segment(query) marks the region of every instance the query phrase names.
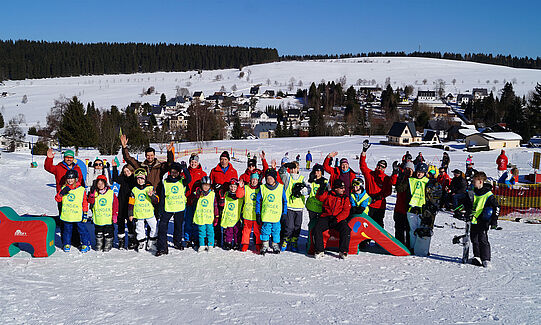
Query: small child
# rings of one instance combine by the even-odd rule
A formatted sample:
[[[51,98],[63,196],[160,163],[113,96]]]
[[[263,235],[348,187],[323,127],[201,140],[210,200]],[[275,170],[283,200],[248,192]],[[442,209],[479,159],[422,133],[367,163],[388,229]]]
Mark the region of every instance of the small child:
[[[157,221],[154,215],[154,208],[153,204],[157,204],[159,202],[159,198],[155,193],[151,184],[147,180],[147,173],[145,169],[140,168],[135,171],[136,185],[132,190],[129,200],[128,207],[128,212],[129,220],[133,221],[135,218],[136,236],[138,243],[137,251],[141,251],[143,249],[150,250],[155,248],[157,237]],[[145,222],[150,229],[149,238],[147,238],[145,227]]]
[[[474,257],[471,264],[486,267],[490,267],[491,254],[491,250],[487,232],[490,226],[497,223],[499,212],[499,206],[495,196],[491,191],[492,187],[490,184],[486,183],[487,177],[484,172],[477,172],[473,177],[474,196],[473,205],[470,237],[472,244]]]
[[[71,248],[71,241],[73,226],[76,225],[79,231],[81,238],[81,252],[86,254],[90,249],[90,236],[86,226],[84,223],[88,220],[87,216],[88,206],[85,188],[79,183],[77,171],[73,169],[67,171],[65,175],[66,180],[64,185],[55,197],[56,202],[61,202],[61,209],[60,218],[64,223],[62,235],[63,248],[64,252],[69,252]]]
[[[117,224],[118,208],[118,201],[117,197],[107,184],[107,178],[103,175],[99,175],[96,180],[96,187],[95,191],[89,194],[88,201],[92,208],[93,216],[93,220],[95,227],[95,231],[96,243],[95,250],[107,252],[111,250],[113,244],[114,234],[114,228],[113,223]]]
[[[242,231],[241,250],[244,252],[248,250],[250,241],[250,236],[253,229],[254,239],[256,245],[256,253],[259,253],[261,249],[261,226],[257,224],[256,217],[256,197],[260,190],[259,181],[259,176],[256,172],[250,175],[250,183],[244,186],[244,202],[243,211],[244,226]]]
[[[242,200],[239,200],[244,197],[244,183],[241,179],[240,183],[236,178],[232,178],[229,183],[229,191],[226,193],[224,198],[225,202],[221,217],[221,226],[223,230],[224,237],[223,250],[240,250],[242,230],[242,223],[241,219],[242,209]]]
[[[266,180],[266,184],[261,187],[259,192],[256,197],[256,220],[258,224],[262,226],[261,231],[262,248],[260,254],[264,255],[269,248],[269,242],[271,234],[273,239],[272,250],[274,254],[279,254],[281,250],[279,246],[281,225],[280,222],[281,218],[285,218],[287,211],[287,198],[284,186],[276,182],[278,175],[275,169],[268,169],[265,173]]]
[[[352,182],[352,187],[353,191],[350,195],[350,201],[351,205],[350,214],[352,215],[365,213],[368,214],[369,208],[369,204],[371,203],[371,199],[364,188],[364,180],[361,178],[355,178]]]
[[[208,252],[214,245],[214,225],[217,225],[219,212],[218,207],[218,202],[215,193],[211,188],[211,180],[209,176],[205,176],[201,178],[201,187],[196,189],[195,194],[196,206],[193,219],[194,224],[198,226],[199,241],[199,245],[196,251],[201,252],[203,249]],[[205,238],[208,239],[205,245]]]

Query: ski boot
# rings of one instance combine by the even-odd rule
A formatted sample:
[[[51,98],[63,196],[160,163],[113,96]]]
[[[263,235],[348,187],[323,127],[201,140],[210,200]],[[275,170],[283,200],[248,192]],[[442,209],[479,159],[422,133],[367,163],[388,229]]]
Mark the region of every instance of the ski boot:
[[[135,250],[137,249],[139,245],[137,240],[135,234],[129,234],[128,237],[128,250]]]
[[[260,253],[261,255],[265,255],[269,249],[269,241],[262,241],[262,243]]]
[[[124,250],[125,248],[125,236],[123,233],[122,235],[118,235],[118,249],[120,250]]]
[[[324,252],[315,252],[314,254],[314,258],[317,259],[322,259],[324,256]]]
[[[479,257],[473,257],[471,260],[471,264],[477,266],[483,266],[483,263]]]
[[[174,243],[174,248],[180,250],[184,250],[184,244],[181,242],[176,242],[178,243]]]
[[[104,234],[101,232],[100,232],[96,234],[96,243],[95,250],[98,251],[102,251],[104,247]]]
[[[292,252],[296,252],[300,251],[298,249],[298,237],[293,237],[290,242],[291,250]]]
[[[491,264],[490,260],[486,260],[482,261],[482,266],[485,268],[492,268],[492,264]]]
[[[213,250],[214,246],[210,245],[206,246],[205,250],[208,252],[211,252]]]
[[[81,245],[81,253],[86,253],[90,251],[91,247],[86,245]]]
[[[147,240],[146,238],[144,239],[142,239],[138,241],[138,244],[136,250],[139,252],[145,249],[146,244]]]
[[[164,249],[166,250],[158,250],[155,255],[157,257],[164,255],[167,255],[168,253],[168,249]]]
[[[233,246],[233,250],[237,251],[241,251],[241,244],[239,243],[235,243],[234,248]]]
[[[114,238],[111,236],[106,236],[104,239],[104,245],[103,250],[104,252],[108,252],[112,249],[113,243]]]
[[[227,242],[224,242],[223,245],[223,249],[227,251],[231,250],[232,248],[232,244]]]
[[[289,239],[285,238],[280,246],[280,251],[283,252],[287,250],[288,244]],[[274,246],[273,244],[273,248],[274,250]]]
[[[157,247],[157,237],[150,237],[147,241],[146,245],[145,250],[153,252],[155,252]]]
[[[66,252],[70,252],[71,246],[72,245],[64,245],[63,247],[63,251]]]
[[[272,252],[275,254],[280,254],[281,250],[280,245],[277,243],[273,243],[272,246]]]
[[[349,253],[344,252],[340,252],[339,255],[339,259],[342,259],[343,260],[347,258],[348,254]]]

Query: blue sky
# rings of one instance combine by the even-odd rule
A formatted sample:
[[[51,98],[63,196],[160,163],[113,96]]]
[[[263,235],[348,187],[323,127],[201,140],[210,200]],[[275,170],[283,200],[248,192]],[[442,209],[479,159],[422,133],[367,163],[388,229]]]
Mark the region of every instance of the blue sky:
[[[373,51],[415,51],[420,47],[422,51],[477,52],[535,57],[541,55],[541,20],[537,16],[541,10],[541,1],[437,1],[419,1],[413,0],[391,1],[339,1],[294,1],[256,1],[212,1],[108,0],[35,1],[18,0],[2,2],[0,39],[25,39],[55,41],[98,42],[141,42],[192,43],[268,47],[277,48],[280,54],[314,54],[353,53]]]

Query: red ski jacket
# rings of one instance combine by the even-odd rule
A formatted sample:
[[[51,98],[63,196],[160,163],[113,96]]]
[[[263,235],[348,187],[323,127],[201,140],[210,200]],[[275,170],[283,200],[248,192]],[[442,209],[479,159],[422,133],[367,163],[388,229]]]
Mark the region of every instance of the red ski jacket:
[[[349,195],[345,194],[340,196],[334,191],[326,191],[321,194],[315,197],[323,203],[323,211],[320,217],[325,217],[332,216],[336,217],[337,221],[339,222],[346,219],[349,215],[351,206]]]
[[[498,167],[496,168],[499,170],[507,170],[508,163],[508,159],[505,153],[501,153],[497,158],[496,163]]]
[[[367,192],[372,198],[372,202],[369,207],[377,209],[385,209],[386,205],[386,200],[384,199],[392,193],[392,185],[391,178],[381,171],[373,170],[369,169],[366,163],[366,155],[361,155],[360,162],[360,168],[363,175],[365,179],[365,187]]]
[[[330,167],[329,162],[332,158],[328,156],[327,156],[324,161],[323,167],[324,167],[325,172],[329,173],[330,174],[329,179],[329,184],[333,184],[333,180],[340,178],[344,180],[344,177],[342,176],[342,172],[340,167]],[[351,187],[351,183],[356,176],[356,172],[354,171],[350,168],[346,173],[347,173],[346,178],[349,178],[349,181],[344,181],[346,187],[346,194],[350,195]]]
[[[63,161],[56,165],[53,165],[53,158],[46,157],[44,164],[44,169],[55,176],[56,186],[56,190],[58,193],[65,182],[64,177],[68,170],[73,169],[77,171],[79,176],[78,177],[80,183],[84,187],[84,179],[80,168],[74,161],[73,166],[68,167],[68,165]]]
[[[189,205],[193,205],[194,204],[196,199],[195,196],[195,190],[199,185],[200,187],[200,181],[202,177],[207,176],[207,174],[202,168],[200,164],[197,168],[192,168],[191,166],[187,167],[191,177],[191,180],[188,186],[187,204]]]

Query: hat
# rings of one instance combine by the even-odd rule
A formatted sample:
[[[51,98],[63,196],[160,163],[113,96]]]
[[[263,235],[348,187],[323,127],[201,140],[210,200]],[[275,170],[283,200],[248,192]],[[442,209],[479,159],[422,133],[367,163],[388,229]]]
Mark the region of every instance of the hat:
[[[199,162],[199,158],[197,154],[192,154],[189,159],[189,162],[194,161]]]
[[[211,184],[211,180],[209,176],[203,176],[201,179],[201,184]]]
[[[229,151],[223,151],[220,156],[220,158],[224,157],[228,159],[229,160],[230,160],[230,156],[228,152]]]
[[[72,150],[66,150],[64,153],[64,157],[74,157],[74,151]]]
[[[96,179],[97,181],[99,180],[103,181],[106,185],[107,183],[107,177],[104,175],[99,175],[99,177],[98,175]]]
[[[232,178],[229,182],[230,185],[237,185],[239,184],[239,180],[236,178]]]
[[[259,179],[259,174],[257,173],[253,173],[250,175],[250,179]]]
[[[357,177],[355,178],[354,178],[352,182],[352,186],[364,186],[364,180],[361,178]]]
[[[147,174],[147,171],[144,169],[140,168],[136,170],[135,173],[134,172],[136,178],[143,177],[141,178],[146,178]]]
[[[382,167],[385,168],[387,167],[387,162],[385,160],[382,160],[378,161],[377,165]]]
[[[458,169],[456,169],[452,171],[452,173],[457,174],[461,174],[462,172]]]
[[[267,169],[265,173],[265,177],[268,177],[269,176],[275,179],[276,181],[277,177],[277,171],[274,169],[270,168],[268,169]]]
[[[341,159],[340,160],[340,164],[344,163],[348,163],[349,164],[348,160],[346,159],[348,158],[343,158]]]
[[[65,177],[67,179],[75,179],[79,177],[77,176],[79,176],[77,171],[73,169],[71,169],[66,172]]]
[[[334,189],[338,188],[342,188],[345,187],[345,183],[340,179],[335,179],[332,184],[332,188]]]
[[[257,165],[257,160],[255,159],[249,159],[247,163],[248,168],[249,167],[251,166],[256,167]]]
[[[427,173],[429,168],[427,164],[423,163],[419,163],[419,165],[418,163],[415,169],[415,172]]]
[[[181,164],[177,162],[173,162],[170,167],[170,170],[175,170],[179,172],[183,171],[182,170]]]
[[[314,170],[314,172],[319,170],[320,171],[323,173],[324,173],[324,169],[322,165],[320,164],[315,164],[312,169],[313,172]]]
[[[415,166],[411,161],[407,161],[404,165],[404,169],[408,168],[412,170],[416,169],[415,168]]]

